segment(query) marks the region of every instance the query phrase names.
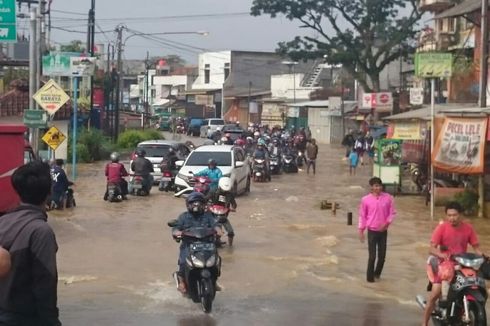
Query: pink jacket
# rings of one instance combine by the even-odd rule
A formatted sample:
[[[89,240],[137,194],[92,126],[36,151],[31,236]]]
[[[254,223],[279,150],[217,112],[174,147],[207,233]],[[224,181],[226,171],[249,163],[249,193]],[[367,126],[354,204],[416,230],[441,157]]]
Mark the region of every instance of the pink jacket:
[[[362,198],[359,209],[359,222],[358,226],[359,230],[363,231],[366,229],[374,231],[380,231],[383,225],[387,223],[391,224],[396,214],[394,206],[393,197],[386,193],[382,192],[378,197],[370,193]]]

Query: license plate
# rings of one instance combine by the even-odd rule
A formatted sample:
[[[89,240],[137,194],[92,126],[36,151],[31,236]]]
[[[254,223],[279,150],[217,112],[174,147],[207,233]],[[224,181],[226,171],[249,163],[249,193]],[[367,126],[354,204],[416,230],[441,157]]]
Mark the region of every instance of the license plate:
[[[142,189],[142,185],[140,184],[134,184],[133,187],[133,189]]]
[[[215,250],[215,246],[214,243],[194,243],[190,245],[190,249],[193,251],[210,251]]]
[[[171,178],[169,177],[163,177],[162,176],[161,181],[171,181]]]

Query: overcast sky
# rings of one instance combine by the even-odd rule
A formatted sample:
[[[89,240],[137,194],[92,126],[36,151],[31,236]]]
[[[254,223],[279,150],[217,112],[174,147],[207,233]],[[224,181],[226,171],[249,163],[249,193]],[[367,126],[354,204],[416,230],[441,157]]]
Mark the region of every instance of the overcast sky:
[[[146,50],[150,51],[150,56],[162,56],[170,54],[176,54],[181,56],[191,63],[197,62],[197,53],[201,52],[198,48],[209,50],[240,50],[273,51],[277,48],[277,42],[292,40],[294,36],[308,32],[304,29],[298,28],[299,24],[280,17],[273,19],[267,16],[253,17],[248,14],[253,0],[96,0],[96,20],[98,24],[96,38],[96,43],[106,43],[110,40],[114,41],[116,37],[113,31],[118,23],[123,23],[130,29],[146,33],[163,32],[187,32],[204,31],[209,32],[209,36],[191,35],[163,35],[157,37],[193,46],[194,48],[178,45],[180,49],[138,37],[132,37],[127,41],[125,55],[126,59],[143,59],[146,55]],[[86,35],[81,33],[87,30],[86,19],[91,0],[52,0],[52,27],[68,29],[73,32],[62,31],[58,29],[52,29],[51,40],[58,43],[66,44],[71,40],[78,39],[86,41]],[[208,15],[224,14],[231,14],[225,16],[192,18],[167,18],[172,16]],[[168,17],[163,19],[148,19],[148,17]],[[131,34],[125,31],[125,37]],[[243,15],[230,15],[238,13]],[[28,26],[25,21],[24,28]],[[100,33],[101,29],[106,33]]]

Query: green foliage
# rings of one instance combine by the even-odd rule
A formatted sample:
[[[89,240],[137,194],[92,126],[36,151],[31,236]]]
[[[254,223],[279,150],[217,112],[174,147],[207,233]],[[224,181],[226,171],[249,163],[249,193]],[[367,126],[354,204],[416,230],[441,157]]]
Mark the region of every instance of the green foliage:
[[[463,208],[464,210],[464,214],[467,215],[471,215],[475,214],[478,210],[479,206],[478,202],[479,196],[475,191],[467,189],[460,193],[457,193],[454,197],[455,201],[459,202]]]
[[[81,53],[85,52],[85,47],[83,42],[79,40],[72,40],[69,44],[63,45],[60,46],[60,51],[63,52],[76,52]]]
[[[162,134],[156,130],[152,129],[142,130],[129,129],[119,135],[117,144],[119,148],[126,149],[130,149],[135,148],[138,143],[147,140],[159,139],[163,139]]]
[[[85,144],[77,143],[77,155],[76,159],[77,163],[87,163],[92,162],[90,154],[88,149],[86,145]],[[71,142],[68,147],[68,156],[67,163],[72,163],[72,160],[73,156]]]
[[[90,131],[86,129],[82,129],[78,134],[77,143],[77,162],[81,162],[86,163],[100,160],[108,158],[111,152],[115,150],[115,146],[111,143],[109,139],[104,136],[101,131],[93,127]],[[72,146],[71,141],[68,145],[68,159],[71,163],[72,155]]]
[[[251,10],[251,15],[258,16],[264,14],[269,15],[273,18],[282,15],[291,20],[296,20],[302,23],[302,27],[309,28],[315,33],[315,37],[307,36],[302,37],[297,36],[290,42],[280,42],[278,52],[295,60],[302,60],[324,58],[331,64],[341,64],[356,79],[360,82],[365,91],[380,90],[379,79],[380,72],[390,63],[402,56],[405,57],[412,51],[416,30],[415,26],[421,17],[417,0],[380,0],[374,1],[352,0],[254,0]]]

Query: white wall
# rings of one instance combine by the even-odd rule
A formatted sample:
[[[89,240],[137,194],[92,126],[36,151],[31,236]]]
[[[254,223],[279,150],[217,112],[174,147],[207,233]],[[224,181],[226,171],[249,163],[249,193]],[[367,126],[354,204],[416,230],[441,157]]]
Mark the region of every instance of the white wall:
[[[220,52],[208,52],[199,54],[198,71],[198,77],[192,85],[192,89],[221,89],[223,85],[224,81],[224,71],[225,63],[231,63],[231,51],[224,51]],[[205,65],[209,63],[210,73],[210,82],[205,84]]]
[[[184,75],[172,75],[170,76],[155,76],[153,79],[153,86],[155,90],[155,95],[153,99],[152,103],[156,103],[163,98],[167,98],[169,94],[174,95],[179,95],[175,91],[182,87],[183,90],[187,90],[188,80],[188,76]]]
[[[314,87],[310,88],[300,87],[301,82],[304,78],[304,74],[300,73],[295,74],[289,74],[275,75],[271,76],[271,93],[272,98],[280,98],[302,100],[309,100],[309,96],[312,91],[319,87]]]

